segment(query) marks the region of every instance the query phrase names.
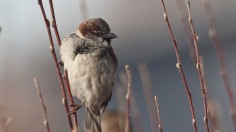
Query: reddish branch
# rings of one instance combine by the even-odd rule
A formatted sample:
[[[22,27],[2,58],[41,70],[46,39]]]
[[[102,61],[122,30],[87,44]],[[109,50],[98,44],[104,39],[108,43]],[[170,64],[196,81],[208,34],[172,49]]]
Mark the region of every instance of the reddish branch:
[[[55,33],[58,43],[58,44],[60,48],[61,42],[61,41],[57,27],[55,15],[54,10],[53,4],[52,0],[49,0],[50,8],[52,19],[51,23],[52,21],[52,26],[54,29]]]
[[[61,41],[57,26],[55,15],[54,10],[53,4],[52,0],[49,0],[50,8],[52,19],[52,26],[54,29],[58,44],[59,48],[61,45]],[[66,86],[67,91],[69,98],[70,103],[73,107],[74,106],[74,102],[73,97],[71,93],[70,87],[69,83],[67,70],[65,70],[64,73],[64,79]],[[76,111],[74,113],[73,111],[73,116],[74,128],[75,126],[74,130],[78,130],[78,123]]]
[[[198,37],[196,33],[194,28],[193,23],[190,7],[190,2],[191,1],[187,0],[186,1],[188,12],[188,16],[190,27],[192,32],[192,36],[194,41],[195,52],[197,61],[196,63],[196,67],[197,69],[200,82],[202,94],[203,94],[204,108],[204,121],[206,129],[206,132],[209,132],[208,117],[207,113],[208,115],[207,94],[206,96],[207,92],[208,91],[206,91],[202,75],[201,67],[200,62],[199,48],[198,41]]]
[[[192,96],[187,83],[186,79],[181,63],[180,55],[178,49],[177,44],[178,46],[177,42],[174,37],[171,26],[170,25],[169,20],[167,14],[166,8],[163,0],[160,0],[162,5],[164,14],[164,18],[166,22],[168,28],[169,34],[172,40],[175,51],[176,56],[177,60],[177,62],[176,67],[177,67],[179,71],[184,85],[187,93],[189,104],[191,110],[192,116],[192,121],[193,127],[195,132],[197,132],[197,128],[196,121],[195,113],[192,99]]]
[[[54,45],[53,41],[50,27],[50,23],[46,16],[44,8],[41,0],[38,0],[38,3],[40,7],[43,17],[46,27],[47,30],[50,43],[50,50],[53,57],[54,63],[56,67],[58,77],[61,89],[62,95],[62,103],[63,103],[66,110],[66,113],[70,112],[69,111],[69,109],[67,101],[66,93],[63,81],[63,79],[60,69],[58,62],[58,60],[54,49]],[[69,125],[71,130],[73,129],[73,126],[70,115],[67,115]]]
[[[220,64],[220,73],[224,82],[225,88],[227,92],[229,98],[230,104],[230,111],[233,120],[234,126],[235,131],[236,129],[236,121],[235,110],[236,112],[235,105],[235,98],[234,91],[229,80],[228,74],[225,61],[224,52],[223,52],[219,38],[217,34],[216,23],[214,15],[212,10],[211,5],[209,0],[203,0],[204,6],[206,11],[209,28],[209,35],[214,45],[216,52],[216,54],[219,60]]]
[[[33,78],[35,85],[38,95],[39,98],[42,106],[42,109],[44,117],[44,124],[48,132],[50,132],[50,127],[49,126],[47,112],[45,104],[43,100],[43,99],[39,85],[36,78]]]
[[[163,132],[162,128],[162,124],[160,116],[160,106],[159,105],[157,96],[154,96],[155,103],[157,111],[158,118],[159,126],[158,124],[159,130],[161,132]]]
[[[127,74],[128,80],[127,87],[126,102],[127,102],[126,105],[127,105],[126,108],[126,121],[125,128],[125,132],[130,132],[130,101],[131,87],[132,76],[132,72],[130,66],[128,65],[126,65],[125,68]]]
[[[189,25],[185,18],[186,18],[186,15],[188,14],[186,14],[183,2],[185,1],[181,0],[176,0],[179,12],[180,18],[181,21],[185,31],[185,34],[187,38],[189,50],[189,54],[191,59],[192,59],[195,63],[196,59],[194,48],[193,40]]]

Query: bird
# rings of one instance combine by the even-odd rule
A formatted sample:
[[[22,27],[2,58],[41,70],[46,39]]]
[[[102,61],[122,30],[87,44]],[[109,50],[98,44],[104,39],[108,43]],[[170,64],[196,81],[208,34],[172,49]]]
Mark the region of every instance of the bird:
[[[68,35],[63,39],[61,43],[60,50],[61,59],[64,65],[64,70],[68,70],[68,77],[72,95],[79,99],[85,104],[86,108],[85,126],[86,132],[101,132],[101,125],[100,116],[105,110],[107,105],[111,98],[112,94],[112,90],[114,86],[115,76],[118,64],[117,58],[115,54],[111,45],[111,40],[118,37],[117,35],[111,32],[110,28],[106,21],[101,18],[92,18],[82,22],[79,26],[75,32]]]

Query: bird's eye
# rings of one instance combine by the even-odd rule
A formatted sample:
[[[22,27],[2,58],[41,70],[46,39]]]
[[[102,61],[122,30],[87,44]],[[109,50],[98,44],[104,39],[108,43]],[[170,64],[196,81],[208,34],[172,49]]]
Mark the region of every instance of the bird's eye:
[[[97,31],[93,32],[93,34],[97,36],[101,35],[101,32]]]

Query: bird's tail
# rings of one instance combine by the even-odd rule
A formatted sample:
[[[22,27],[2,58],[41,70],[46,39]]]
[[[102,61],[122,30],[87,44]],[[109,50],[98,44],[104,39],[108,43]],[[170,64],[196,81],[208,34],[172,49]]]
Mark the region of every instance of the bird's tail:
[[[101,132],[101,125],[100,118],[100,114],[96,115],[92,113],[88,107],[87,108],[86,115],[86,119],[85,124],[86,132]]]

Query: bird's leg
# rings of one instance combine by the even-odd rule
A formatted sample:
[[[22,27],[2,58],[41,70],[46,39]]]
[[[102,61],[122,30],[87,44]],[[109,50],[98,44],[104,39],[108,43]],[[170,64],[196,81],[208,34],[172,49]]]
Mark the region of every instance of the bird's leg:
[[[85,102],[84,100],[82,103],[78,104],[72,104],[68,105],[73,107],[72,110],[67,114],[73,114],[82,107],[82,106]]]

